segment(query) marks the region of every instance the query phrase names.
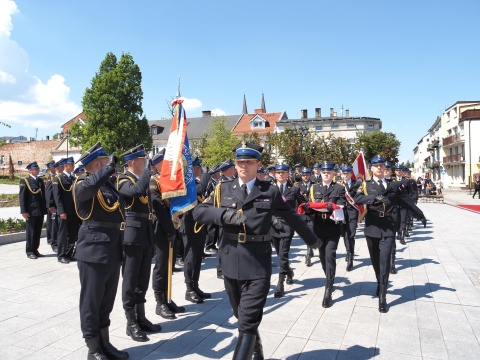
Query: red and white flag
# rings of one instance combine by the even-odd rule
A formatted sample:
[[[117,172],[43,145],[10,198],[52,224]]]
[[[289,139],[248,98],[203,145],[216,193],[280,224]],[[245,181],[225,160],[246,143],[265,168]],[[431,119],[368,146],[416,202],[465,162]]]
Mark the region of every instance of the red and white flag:
[[[361,181],[367,180],[367,168],[363,152],[359,150],[357,157],[352,166],[353,169],[352,180],[363,180]],[[352,205],[352,201],[356,206],[354,207],[358,208],[359,212],[358,222],[360,223],[363,219],[367,211],[365,205],[359,205],[354,203],[353,199],[349,195],[350,199],[346,198]]]
[[[185,139],[187,134],[187,122],[185,113],[182,105],[183,99],[177,99],[172,102],[172,107],[174,107],[175,111],[166,148],[160,176],[160,180],[162,195],[163,199],[186,195],[187,191],[185,184],[184,175],[183,157],[182,154],[185,143]]]

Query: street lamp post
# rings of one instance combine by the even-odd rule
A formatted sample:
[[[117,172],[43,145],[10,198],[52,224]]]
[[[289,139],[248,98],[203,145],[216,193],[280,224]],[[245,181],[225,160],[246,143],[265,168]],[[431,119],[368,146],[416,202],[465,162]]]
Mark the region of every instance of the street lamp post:
[[[69,145],[69,141],[70,131],[68,130],[67,129],[66,136],[67,152],[67,157],[68,159],[69,147],[68,149]]]
[[[303,159],[302,160],[303,141],[303,137],[305,137],[308,133],[308,127],[306,126],[300,126],[298,129],[295,124],[292,131],[295,137],[296,136],[298,135],[300,139],[300,163],[302,163]]]

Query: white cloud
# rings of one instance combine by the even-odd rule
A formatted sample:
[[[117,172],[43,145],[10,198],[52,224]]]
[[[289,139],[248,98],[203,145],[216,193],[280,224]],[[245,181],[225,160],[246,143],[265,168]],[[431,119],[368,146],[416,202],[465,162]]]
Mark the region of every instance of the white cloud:
[[[6,35],[8,37],[10,36],[13,26],[11,16],[16,13],[18,13],[18,8],[14,1],[10,0],[0,0],[0,36]]]
[[[17,4],[10,0],[0,0],[0,53],[10,55],[0,57],[0,121],[12,125],[12,130],[16,127],[31,128],[35,127],[49,129],[51,133],[58,132],[60,124],[61,125],[82,111],[81,107],[69,99],[70,89],[66,84],[63,76],[56,74],[52,75],[45,84],[36,75],[28,73],[28,53],[9,37],[13,28],[12,16],[18,12]]]
[[[223,110],[218,108],[216,108],[211,111],[211,112],[213,116],[225,116],[226,114],[227,113]]]
[[[183,98],[184,100],[183,105],[186,111],[187,110],[194,110],[201,107],[202,105],[201,101],[197,99],[193,98]]]

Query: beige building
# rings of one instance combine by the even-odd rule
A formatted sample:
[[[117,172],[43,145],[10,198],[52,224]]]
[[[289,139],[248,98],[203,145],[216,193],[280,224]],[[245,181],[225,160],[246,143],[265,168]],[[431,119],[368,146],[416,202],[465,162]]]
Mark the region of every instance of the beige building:
[[[435,181],[439,175],[445,188],[469,188],[472,178],[480,173],[480,143],[477,139],[480,133],[480,101],[458,101],[449,107],[445,111],[434,123],[427,133],[418,143],[414,150],[416,176],[423,176],[429,172]]]
[[[318,136],[322,136],[327,137],[331,134],[336,137],[342,137],[348,139],[352,145],[355,141],[357,132],[367,132],[380,131],[382,127],[382,123],[379,118],[365,117],[358,117],[350,116],[350,111],[347,109],[343,115],[343,108],[339,117],[332,107],[329,116],[322,117],[321,112],[321,108],[315,108],[315,117],[308,117],[308,110],[305,109],[301,110],[301,119],[292,119],[284,118],[277,122],[278,132],[282,132],[289,128],[293,128],[306,127],[309,132],[313,132]]]

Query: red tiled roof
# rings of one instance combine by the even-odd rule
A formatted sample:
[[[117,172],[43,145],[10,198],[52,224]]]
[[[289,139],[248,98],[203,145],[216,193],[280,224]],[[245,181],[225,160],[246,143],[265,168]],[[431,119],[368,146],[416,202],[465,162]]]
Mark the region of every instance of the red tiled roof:
[[[244,114],[235,127],[232,133],[235,135],[240,135],[244,133],[255,132],[260,134],[273,133],[276,123],[281,119],[283,112],[275,112],[273,113],[262,113],[248,114]],[[256,116],[260,117],[266,121],[265,128],[263,129],[252,129],[250,121]]]
[[[84,120],[86,118],[84,112],[81,112],[81,113],[77,115],[73,118],[68,121],[61,126],[62,129],[64,133],[69,130],[70,130],[71,124],[79,120],[79,119],[83,119]]]

